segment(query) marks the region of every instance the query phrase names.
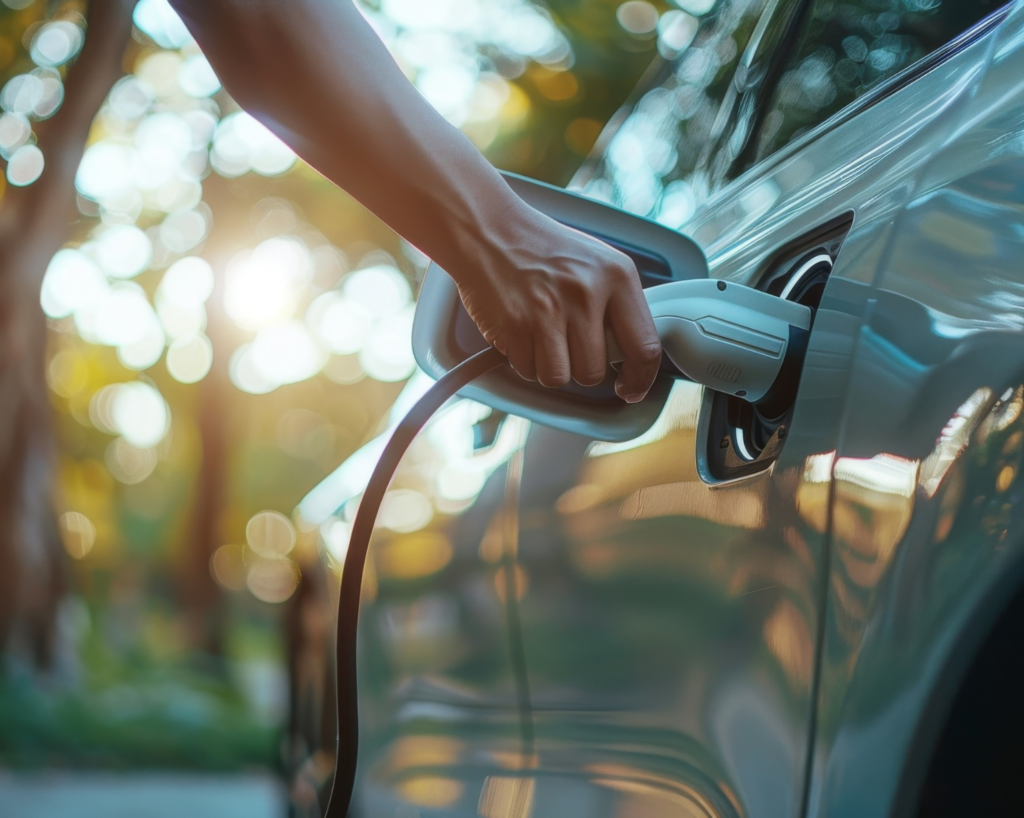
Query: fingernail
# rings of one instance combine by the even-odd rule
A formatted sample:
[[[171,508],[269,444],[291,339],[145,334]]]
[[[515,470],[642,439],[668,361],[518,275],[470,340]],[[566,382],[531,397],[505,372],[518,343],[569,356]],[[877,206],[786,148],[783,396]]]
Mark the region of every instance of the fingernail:
[[[616,386],[616,394],[624,401],[631,404],[641,402],[647,393],[628,393],[621,390],[619,386]]]

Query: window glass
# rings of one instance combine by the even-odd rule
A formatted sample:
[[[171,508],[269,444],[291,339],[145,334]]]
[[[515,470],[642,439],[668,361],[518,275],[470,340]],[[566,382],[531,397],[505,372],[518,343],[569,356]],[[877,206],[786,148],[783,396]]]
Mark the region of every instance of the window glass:
[[[1005,4],[1005,0],[811,0],[809,13],[803,18],[795,43],[757,123],[754,140],[743,153],[732,174],[769,155],[840,110],[855,99],[942,46]]]
[[[820,123],[862,95],[956,37],[1005,4],[1005,0],[673,0],[680,7],[664,13],[659,24],[659,50],[666,59],[642,87],[633,104],[619,114],[598,145],[604,147],[575,177],[573,187],[589,195],[680,229],[711,195],[752,165]]]
[[[619,124],[606,130],[604,149],[576,175],[573,187],[592,197],[608,201],[631,212],[651,216],[674,228],[686,222],[715,185],[711,177],[723,171],[715,165],[716,147],[731,140],[734,113],[741,101],[734,81],[742,64],[745,76],[761,76],[747,65],[754,40],[763,41],[770,32],[762,25],[772,9],[794,6],[793,0],[676,0],[677,7],[662,14],[658,28],[659,48],[663,57],[632,105],[619,114]]]

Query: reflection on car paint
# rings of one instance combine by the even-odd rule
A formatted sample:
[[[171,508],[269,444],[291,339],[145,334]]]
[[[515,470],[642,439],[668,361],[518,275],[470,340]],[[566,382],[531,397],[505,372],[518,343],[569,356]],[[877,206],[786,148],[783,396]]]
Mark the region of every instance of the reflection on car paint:
[[[843,448],[860,456],[883,446],[898,456],[921,461],[911,517],[884,570],[830,609],[823,654],[821,704],[811,816],[892,814],[894,800],[905,807],[917,794],[904,783],[923,773],[927,755],[907,752],[922,724],[937,717],[929,711],[930,692],[956,677],[971,653],[952,648],[984,637],[968,627],[980,611],[1003,604],[1009,591],[1000,582],[1014,575],[1024,524],[1020,517],[1017,474],[1020,456],[1018,383],[1011,380],[1024,363],[1020,310],[1024,178],[1014,136],[1021,111],[1021,37],[1024,21],[1019,4],[990,49],[991,60],[957,116],[966,126],[929,158],[916,196],[896,221],[884,264],[877,268],[878,305],[862,337],[862,352],[850,387],[861,396],[852,406]],[[831,586],[852,591],[842,560],[833,560]],[[851,789],[850,779],[872,780],[872,787]]]

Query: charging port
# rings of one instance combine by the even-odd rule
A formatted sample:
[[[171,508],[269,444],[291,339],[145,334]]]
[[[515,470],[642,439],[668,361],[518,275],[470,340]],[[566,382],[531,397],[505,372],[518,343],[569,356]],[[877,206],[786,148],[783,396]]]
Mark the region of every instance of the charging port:
[[[698,447],[698,464],[707,482],[719,482],[752,475],[769,468],[783,448],[798,390],[805,350],[799,349],[789,356],[773,388],[754,404],[721,392],[706,390],[700,426],[706,445]],[[770,294],[808,306],[814,313],[820,304],[827,281],[852,222],[851,212],[825,225],[813,234],[781,250],[768,265],[757,286]]]

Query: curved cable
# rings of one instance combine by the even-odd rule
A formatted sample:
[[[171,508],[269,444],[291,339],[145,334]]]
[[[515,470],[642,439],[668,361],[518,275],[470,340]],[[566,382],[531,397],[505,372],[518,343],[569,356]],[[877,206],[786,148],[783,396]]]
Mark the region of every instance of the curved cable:
[[[357,631],[360,595],[365,559],[378,512],[392,477],[404,453],[422,427],[445,402],[472,381],[504,364],[506,360],[496,349],[488,348],[470,357],[441,377],[419,400],[400,422],[386,446],[360,500],[344,561],[338,609],[336,648],[336,684],[338,736],[335,776],[324,818],[346,818],[354,785],[358,750],[358,698],[356,665]]]

